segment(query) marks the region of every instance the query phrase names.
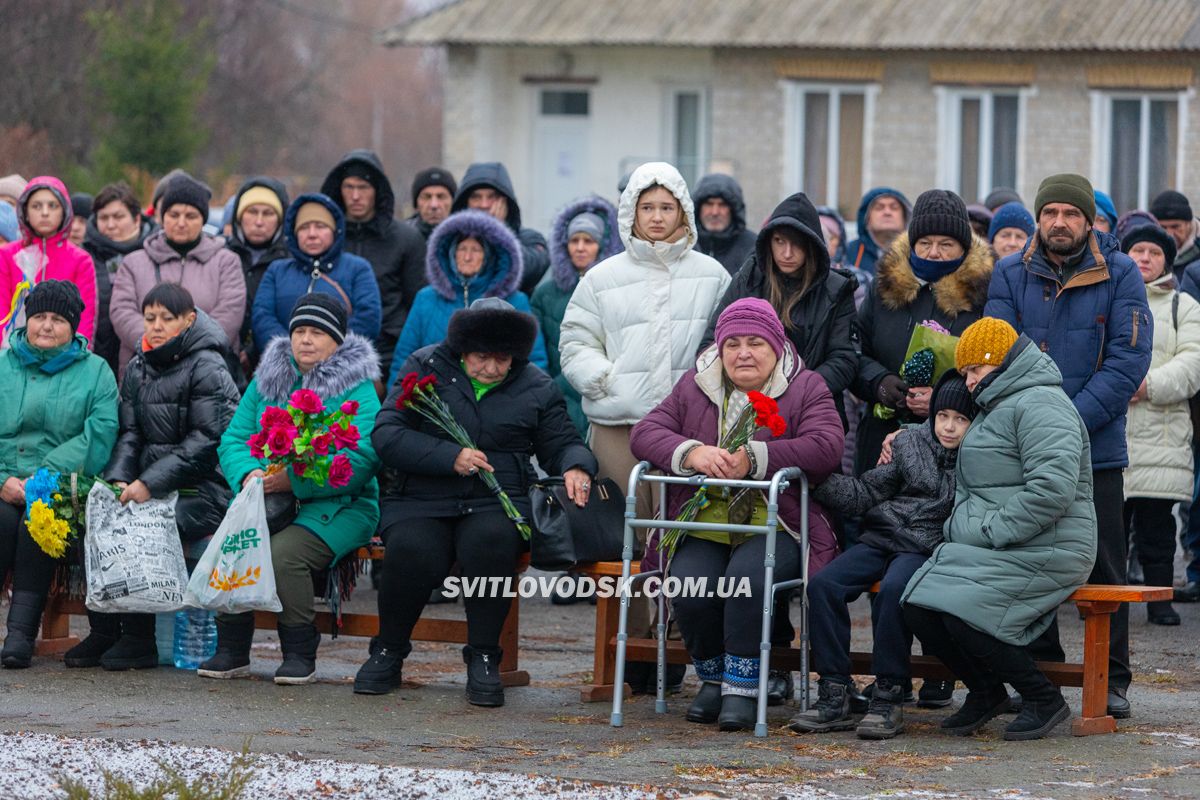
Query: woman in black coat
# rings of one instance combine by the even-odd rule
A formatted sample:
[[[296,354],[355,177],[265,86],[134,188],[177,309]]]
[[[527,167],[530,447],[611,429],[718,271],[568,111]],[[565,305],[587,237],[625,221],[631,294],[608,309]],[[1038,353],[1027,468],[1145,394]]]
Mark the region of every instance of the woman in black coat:
[[[786,333],[806,367],[815,371],[824,379],[834,398],[845,425],[842,393],[850,387],[857,370],[858,356],[852,336],[855,313],[854,296],[857,280],[844,271],[832,269],[818,214],[804,193],[795,193],[781,202],[758,235],[754,253],[738,272],[712,315],[700,348],[701,352],[712,343],[716,322],[721,312],[734,301],[747,297],[761,298],[771,303],[783,323]]]
[[[223,354],[228,346],[224,332],[211,318],[196,309],[190,293],[180,285],[164,283],[153,288],[141,303],[145,326],[141,352],[129,362],[121,384],[119,411],[120,434],[104,475],[121,489],[120,502],[143,502],[184,489],[195,490],[196,494],[178,497],[175,522],[185,543],[213,535],[222,520],[232,495],[218,471],[217,445],[240,400]],[[140,669],[158,665],[154,616],[150,614],[105,614],[89,610],[90,636],[63,656],[67,667],[103,666],[107,670]]]
[[[372,656],[356,675],[354,691],[361,694],[384,694],[399,685],[403,660],[411,650],[410,634],[433,590],[441,585],[457,561],[465,584],[477,578],[513,579],[526,542],[478,475],[480,469],[492,473],[526,519],[532,513],[527,493],[536,476],[530,460],[534,455],[546,473],[563,475],[569,497],[584,506],[598,465],[570,420],[561,391],[550,377],[527,360],[539,332],[534,318],[498,298],[486,298],[452,314],[445,342],[420,349],[408,358],[399,374],[434,375],[436,391],[479,449],[462,448],[415,410],[397,408],[401,385],[393,386],[372,431],[372,443],[382,462],[396,473],[382,504],[381,531],[387,546],[378,598],[381,634],[372,644]],[[463,654],[468,667],[466,696],[474,705],[499,706],[505,702],[498,669],[501,656],[499,637],[512,600],[507,597],[465,597],[469,641]]]

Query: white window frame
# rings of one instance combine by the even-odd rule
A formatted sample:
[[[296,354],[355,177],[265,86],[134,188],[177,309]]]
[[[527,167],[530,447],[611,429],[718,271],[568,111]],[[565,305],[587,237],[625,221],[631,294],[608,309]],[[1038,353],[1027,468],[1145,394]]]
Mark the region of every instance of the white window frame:
[[[705,175],[710,158],[711,145],[710,88],[704,84],[669,84],[664,87],[663,118],[663,151],[666,155],[666,160],[680,168],[680,164],[675,164],[678,152],[678,142],[676,134],[676,114],[677,96],[681,94],[696,94],[699,98],[699,123],[696,180]]]
[[[936,86],[934,90],[938,111],[938,157],[935,172],[937,185],[950,188],[972,203],[980,198],[967,197],[963,193],[961,166],[962,119],[961,118],[962,100],[978,100],[980,104],[980,137],[978,170],[981,193],[985,195],[995,187],[992,171],[993,153],[993,128],[994,100],[996,96],[1017,97],[1017,147],[1014,189],[1024,184],[1027,99],[1037,93],[1032,87],[964,87]]]
[[[1092,143],[1091,178],[1093,185],[1107,189],[1111,171],[1111,143],[1112,102],[1118,100],[1141,100],[1139,140],[1141,144],[1139,155],[1137,208],[1148,209],[1150,201],[1148,181],[1149,177],[1149,133],[1150,105],[1151,101],[1172,100],[1177,101],[1177,144],[1174,186],[1179,188],[1183,186],[1189,101],[1194,95],[1194,89],[1175,91],[1125,91],[1091,90],[1091,137]]]
[[[787,80],[781,83],[785,96],[785,119],[783,163],[785,180],[790,188],[785,189],[784,194],[802,190],[805,184],[804,143],[806,95],[810,93],[828,94],[830,98],[826,161],[826,196],[822,198],[809,198],[816,204],[839,208],[837,192],[840,184],[840,98],[842,94],[858,94],[864,97],[863,122],[862,185],[858,196],[849,199],[855,203],[872,186],[873,136],[876,101],[880,86],[873,83],[821,83]]]

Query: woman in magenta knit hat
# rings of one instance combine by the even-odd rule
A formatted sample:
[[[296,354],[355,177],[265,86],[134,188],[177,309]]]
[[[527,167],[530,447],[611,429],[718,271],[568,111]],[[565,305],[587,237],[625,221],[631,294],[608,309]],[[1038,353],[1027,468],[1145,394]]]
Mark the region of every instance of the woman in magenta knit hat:
[[[818,484],[839,468],[844,439],[841,421],[825,380],[802,364],[770,302],[746,297],[729,305],[716,321],[715,342],[698,356],[695,367],[683,375],[669,396],[632,429],[631,448],[634,456],[675,475],[764,480],[786,467],[802,468],[811,483]],[[686,716],[691,722],[718,723],[723,731],[753,729],[759,678],[759,621],[762,607],[765,537],[725,533],[694,532],[681,539],[669,563],[669,573],[683,580],[703,576],[711,589],[724,577],[735,585],[748,578],[753,595],[727,598],[676,597],[672,602],[675,617],[703,686]],[[808,558],[810,575],[828,563],[838,551],[835,536],[818,504],[809,502],[809,553],[802,553],[798,539],[801,528],[800,487],[795,484],[779,497],[779,521],[787,534],[777,538],[775,576],[780,582],[801,576],[802,559]],[[759,428],[748,444],[731,452],[717,445],[748,403],[751,391],[773,398],[785,425],[781,433]],[[695,520],[713,523],[737,521],[763,524],[767,501],[761,492],[752,492],[748,501],[722,495],[719,490],[709,493],[710,503]],[[675,519],[694,489],[673,485],[668,492],[668,514]]]

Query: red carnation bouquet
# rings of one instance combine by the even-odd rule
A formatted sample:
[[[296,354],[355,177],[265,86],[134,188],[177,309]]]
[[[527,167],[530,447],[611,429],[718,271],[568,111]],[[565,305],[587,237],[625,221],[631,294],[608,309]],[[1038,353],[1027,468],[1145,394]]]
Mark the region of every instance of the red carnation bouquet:
[[[260,419],[260,430],[247,441],[253,457],[268,460],[267,474],[274,474],[290,465],[294,475],[311,481],[320,486],[343,487],[349,484],[353,471],[349,458],[339,450],[357,450],[360,434],[353,421],[358,412],[358,402],[346,401],[336,410],[327,409],[318,394],[308,389],[301,389],[291,394],[287,407],[267,406]]]
[[[436,378],[432,375],[420,376],[411,371],[401,381],[402,392],[396,402],[396,407],[401,410],[412,409],[443,431],[460,447],[477,450],[468,433],[454,417],[446,403],[435,391]],[[493,473],[480,469],[476,475],[499,500],[503,509],[525,540],[530,540],[531,530],[528,521],[518,510]]]
[[[731,453],[745,446],[761,428],[768,430],[773,437],[780,437],[786,430],[786,422],[779,412],[778,405],[775,400],[759,392],[753,391],[747,393],[748,402],[735,419],[717,445]],[[683,506],[677,518],[678,521],[694,521],[700,511],[710,505],[711,501],[708,496],[709,487],[700,487]],[[672,529],[663,531],[659,541],[659,550],[669,559],[686,531]],[[722,486],[717,492],[727,492]]]

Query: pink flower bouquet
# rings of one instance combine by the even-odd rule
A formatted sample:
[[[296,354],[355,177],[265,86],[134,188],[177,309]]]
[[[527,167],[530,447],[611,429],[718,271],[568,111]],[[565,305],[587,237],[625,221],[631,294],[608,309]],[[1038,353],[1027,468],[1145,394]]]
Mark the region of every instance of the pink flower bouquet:
[[[336,410],[327,409],[319,396],[311,390],[302,389],[293,393],[286,408],[267,406],[260,419],[260,430],[247,441],[253,457],[268,460],[268,473],[272,474],[290,466],[295,476],[312,481],[319,486],[343,487],[349,484],[353,471],[349,458],[339,450],[357,450],[360,434],[353,421],[358,411],[358,402],[346,401]]]

